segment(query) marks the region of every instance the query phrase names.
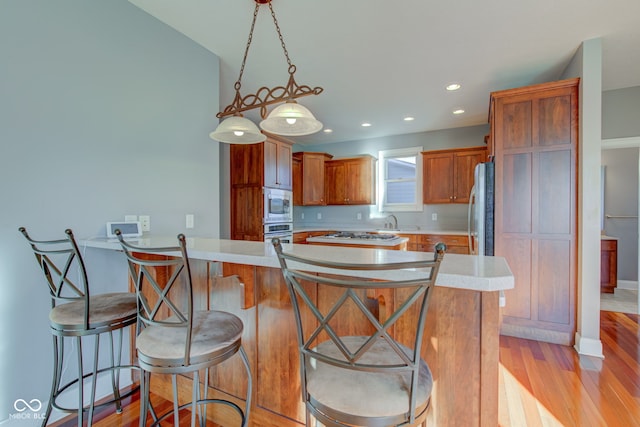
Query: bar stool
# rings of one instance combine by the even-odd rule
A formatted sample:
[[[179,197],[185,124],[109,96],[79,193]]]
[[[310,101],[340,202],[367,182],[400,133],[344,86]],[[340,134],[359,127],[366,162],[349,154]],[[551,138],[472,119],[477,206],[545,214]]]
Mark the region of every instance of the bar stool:
[[[309,258],[284,251],[277,238],[273,242],[289,292],[296,322],[300,363],[302,397],[306,407],[306,426],[310,425],[311,415],[325,426],[337,427],[346,426],[403,426],[425,423],[433,384],[432,374],[426,362],[420,358],[428,304],[445,250],[445,244],[437,244],[434,259],[396,263],[350,264]],[[309,272],[319,270],[324,272],[320,274]]]
[[[140,426],[145,427],[150,404],[149,395],[151,373],[171,374],[172,378],[174,408],[159,417],[151,410],[155,426],[173,414],[175,427],[179,425],[179,411],[191,406],[191,427],[195,426],[198,412],[200,425],[206,425],[206,405],[214,403],[228,405],[240,415],[242,427],[248,426],[252,389],[251,371],[247,356],[241,344],[244,325],[239,317],[227,312],[212,310],[200,311],[194,310],[194,303],[191,272],[184,234],[177,235],[178,245],[169,247],[138,247],[124,240],[120,230],[115,231],[128,261],[130,275],[134,282],[138,299],[141,328],[136,338],[138,361],[143,373],[141,380]],[[239,352],[247,373],[248,386],[244,411],[234,402],[221,399],[208,399],[209,368],[228,359]],[[193,383],[191,401],[179,406],[177,374],[192,374]],[[204,368],[204,395],[200,390],[200,372]]]
[[[39,266],[44,274],[51,298],[50,324],[53,341],[54,372],[48,404],[42,427],[47,424],[52,408],[69,413],[77,412],[78,427],[83,426],[83,414],[87,411],[87,425],[91,427],[93,420],[94,408],[115,403],[117,413],[122,411],[121,400],[136,392],[136,387],[121,396],[119,389],[120,369],[137,369],[137,367],[121,364],[123,333],[123,329],[137,322],[136,294],[125,292],[94,295],[90,293],[89,283],[84,261],[71,229],[65,230],[65,238],[54,240],[33,240],[23,226],[19,229],[31,246]],[[65,338],[74,339],[76,346],[78,368],[77,377],[66,384],[62,384],[63,362],[65,354]],[[114,398],[99,405],[95,404],[96,384],[99,374],[110,370]],[[93,364],[89,373],[84,373],[82,349],[83,337],[94,336]],[[58,398],[73,385],[78,385],[78,408],[63,407],[57,403]],[[108,335],[110,345],[109,366],[99,369],[100,338],[104,334]],[[90,401],[88,405],[84,405],[85,383],[86,379],[91,379]],[[118,348],[114,346],[114,331],[118,331]]]

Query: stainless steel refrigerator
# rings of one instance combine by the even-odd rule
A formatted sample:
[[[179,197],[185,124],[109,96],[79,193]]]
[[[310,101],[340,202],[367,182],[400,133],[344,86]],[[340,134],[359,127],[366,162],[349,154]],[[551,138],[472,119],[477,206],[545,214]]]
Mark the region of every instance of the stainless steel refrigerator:
[[[474,173],[474,184],[471,191],[468,212],[468,225],[469,247],[471,254],[479,255],[494,256],[494,163],[490,162],[477,164]]]

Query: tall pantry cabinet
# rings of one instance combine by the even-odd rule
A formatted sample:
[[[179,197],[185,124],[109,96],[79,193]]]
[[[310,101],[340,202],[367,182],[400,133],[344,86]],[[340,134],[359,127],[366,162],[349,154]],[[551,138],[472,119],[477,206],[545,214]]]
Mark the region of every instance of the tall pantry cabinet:
[[[495,254],[506,258],[515,276],[515,288],[505,292],[506,296],[501,334],[569,345],[573,343],[576,323],[577,254],[577,192],[578,92],[579,78],[491,93],[490,106],[490,148],[495,159]]]

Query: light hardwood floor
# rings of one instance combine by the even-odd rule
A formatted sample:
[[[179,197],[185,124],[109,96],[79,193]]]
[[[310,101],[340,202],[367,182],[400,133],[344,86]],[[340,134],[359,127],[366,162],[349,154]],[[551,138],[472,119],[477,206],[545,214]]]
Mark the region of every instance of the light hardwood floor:
[[[504,427],[535,426],[585,426],[631,427],[640,426],[640,356],[638,315],[601,311],[601,339],[603,344],[604,360],[579,356],[572,348],[568,347],[506,337],[501,337],[500,360],[500,425]]]
[[[601,337],[605,359],[581,357],[570,347],[508,337],[500,337],[500,412],[499,421],[501,427],[606,427],[640,427],[640,335],[638,315],[603,311],[601,315]],[[122,414],[114,414],[112,408],[107,408],[97,414],[98,421],[93,424],[97,427],[133,427],[138,425],[139,398],[135,395],[128,401]],[[170,403],[157,396],[151,396],[159,414],[169,408]],[[54,424],[58,427],[75,427],[75,418]],[[189,419],[186,412],[183,425],[188,425]]]

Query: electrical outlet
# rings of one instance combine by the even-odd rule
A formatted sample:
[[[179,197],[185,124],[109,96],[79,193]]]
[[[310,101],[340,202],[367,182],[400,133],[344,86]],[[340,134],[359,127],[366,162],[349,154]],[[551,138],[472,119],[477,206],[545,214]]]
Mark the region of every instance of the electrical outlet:
[[[360,212],[358,212],[356,216],[357,218],[357,220],[362,220],[362,213]]]
[[[437,221],[438,219],[437,213],[432,213],[432,221]]]
[[[305,215],[303,211],[301,214],[301,219],[304,219],[305,217]]]
[[[193,229],[194,227],[194,214],[186,214],[185,220],[186,222],[186,228],[189,229]]]
[[[140,215],[139,218],[140,224],[141,222],[141,227],[143,232],[149,232],[150,230],[150,216],[146,215]]]
[[[318,212],[317,215],[317,219],[320,220],[322,219],[322,213]]]
[[[136,215],[125,215],[124,217],[124,221],[127,222],[133,222],[138,221],[138,216]]]

